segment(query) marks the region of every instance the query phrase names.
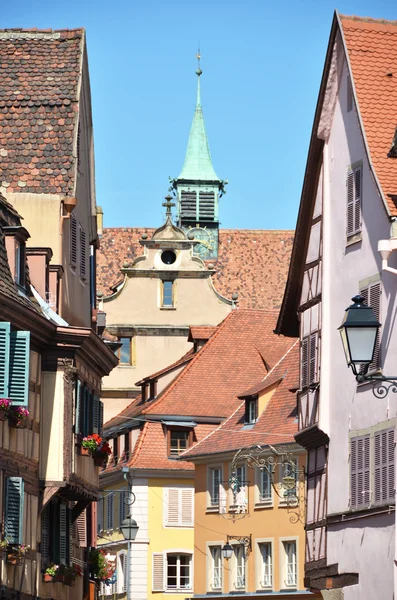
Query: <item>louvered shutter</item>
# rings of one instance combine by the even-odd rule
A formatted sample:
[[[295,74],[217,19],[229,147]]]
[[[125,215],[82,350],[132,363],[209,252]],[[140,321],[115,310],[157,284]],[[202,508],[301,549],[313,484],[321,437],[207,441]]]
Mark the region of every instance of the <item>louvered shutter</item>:
[[[70,267],[75,268],[77,264],[77,222],[75,216],[71,213],[70,220]]]
[[[354,170],[354,229],[357,234],[361,229],[361,204],[362,174],[361,167]]]
[[[357,167],[356,169],[348,172],[347,177],[347,237],[355,234],[361,231],[361,206],[362,174],[361,167]]]
[[[387,498],[389,502],[395,502],[395,432],[394,428],[387,431],[387,441],[388,449],[387,447],[388,457],[388,463],[387,467],[388,473],[388,484]]]
[[[309,343],[309,385],[313,383],[317,380],[317,333],[310,334]]]
[[[301,387],[302,389],[307,387],[309,383],[309,338],[305,337],[302,341],[301,350]]]
[[[195,191],[182,191],[181,196],[181,218],[196,221],[197,218],[196,209],[197,211],[196,202],[197,195]]]
[[[181,488],[180,492],[181,502],[181,524],[185,526],[193,526],[194,514],[194,494],[192,488]]]
[[[122,522],[126,517],[126,505],[127,493],[126,491],[122,491],[119,495],[119,525],[120,527]]]
[[[163,553],[153,553],[152,558],[152,572],[153,586],[152,591],[163,591],[165,586],[164,586],[165,564],[164,566],[165,558]]]
[[[76,434],[82,434],[82,401],[83,385],[80,380],[77,380],[76,385],[76,407],[75,426],[75,430]]]
[[[347,237],[348,237],[354,234],[354,220],[355,222],[354,215],[354,174],[352,171],[347,174]]]
[[[381,300],[381,282],[377,282],[368,286],[364,288],[360,289],[360,293],[363,297],[367,305],[372,307],[376,318],[380,322],[381,313],[380,315]],[[375,346],[374,354],[374,358],[373,362],[369,366],[369,371],[377,370],[380,366],[380,333],[378,329],[377,336]],[[361,371],[365,370],[362,367]]]
[[[80,278],[83,280],[87,279],[86,278],[86,233],[83,227],[80,224]]]
[[[215,217],[215,196],[214,192],[199,192],[199,219],[202,220],[213,221]]]
[[[178,488],[167,488],[166,491],[167,513],[167,525],[175,526],[179,525],[179,500],[180,496]]]
[[[122,556],[123,562],[123,570],[124,578],[123,583],[122,592],[127,592],[127,587],[129,575],[128,572],[128,556],[125,552]]]
[[[375,433],[374,438],[374,478],[375,482],[374,489],[374,497],[375,503],[382,503],[394,501],[394,429],[390,429]]]
[[[77,546],[83,548],[87,547],[87,521],[86,508],[78,517],[76,521],[77,537]]]
[[[99,433],[99,418],[100,416],[99,411],[100,413],[99,406],[100,402],[98,396],[94,394],[92,399],[93,405],[93,413],[92,432],[95,433]]]
[[[104,499],[100,498],[99,497],[97,504],[97,532],[99,533],[103,531],[104,529]]]
[[[68,509],[66,504],[61,503],[59,506],[59,534],[60,532],[59,541],[59,549],[60,563],[67,565],[68,561],[68,540],[67,513]]]
[[[24,480],[20,477],[7,477],[6,482],[5,517],[5,538],[14,544],[22,544],[23,518],[24,486]]]
[[[104,406],[102,401],[99,401],[99,435],[102,436],[103,436],[103,424],[104,410]]]
[[[0,397],[8,398],[9,390],[9,366],[10,344],[10,323],[5,322],[1,322],[0,325]]]
[[[28,406],[29,380],[29,368],[30,346],[30,332],[26,331],[18,331],[16,332],[11,332],[10,337],[9,375],[9,397],[12,401],[13,405]]]
[[[351,503],[351,508],[356,508],[370,504],[370,436],[367,435],[362,437],[358,437],[351,440],[350,449],[350,457]]]
[[[49,560],[49,506],[47,505],[44,509],[41,514],[41,540],[40,549],[42,561],[45,565]]]
[[[107,527],[108,531],[113,529],[113,524],[114,504],[114,497],[112,493],[110,493],[107,497]]]

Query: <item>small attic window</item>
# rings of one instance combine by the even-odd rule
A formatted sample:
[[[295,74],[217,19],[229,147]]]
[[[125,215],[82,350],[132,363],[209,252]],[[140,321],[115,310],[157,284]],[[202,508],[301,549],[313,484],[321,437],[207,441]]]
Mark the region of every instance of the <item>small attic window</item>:
[[[346,92],[347,96],[346,100],[347,100],[346,104],[347,112],[351,112],[353,108],[353,93],[350,76],[347,73],[347,85]]]
[[[245,423],[248,424],[252,424],[256,423],[258,416],[258,400],[256,399],[247,399],[245,405]]]

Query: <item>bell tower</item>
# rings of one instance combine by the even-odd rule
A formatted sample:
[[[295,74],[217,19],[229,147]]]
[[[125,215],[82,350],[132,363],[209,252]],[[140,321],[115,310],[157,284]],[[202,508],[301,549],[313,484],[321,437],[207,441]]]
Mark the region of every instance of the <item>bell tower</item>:
[[[225,192],[225,186],[227,182],[220,180],[216,174],[212,163],[207,136],[201,103],[200,86],[200,80],[202,73],[200,66],[200,54],[197,54],[198,64],[197,73],[197,99],[184,162],[182,170],[178,178],[171,180],[173,190],[176,195],[178,225],[186,232],[190,239],[200,240],[200,244],[195,245],[194,253],[204,259],[217,259],[218,254],[219,206],[219,199]]]

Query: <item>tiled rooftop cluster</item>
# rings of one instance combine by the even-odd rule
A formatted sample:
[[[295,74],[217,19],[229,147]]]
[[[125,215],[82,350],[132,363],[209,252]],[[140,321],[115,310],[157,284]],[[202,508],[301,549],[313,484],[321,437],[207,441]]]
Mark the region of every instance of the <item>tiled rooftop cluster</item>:
[[[293,231],[253,230],[238,230],[220,229],[219,234],[219,250],[218,261],[207,261],[215,264],[216,273],[213,278],[217,292],[230,299],[233,293],[237,292],[239,296],[239,306],[243,308],[278,309],[280,306],[288,271],[288,267],[293,240]],[[150,238],[155,230],[144,228],[104,228],[98,255],[98,269],[97,273],[98,289],[109,295],[111,287],[121,280],[122,276],[119,270],[125,262],[131,263],[135,258],[143,254],[143,250],[139,242],[143,233],[147,233]]]
[[[75,184],[76,162],[74,154],[74,148],[78,111],[78,94],[84,38],[84,29],[54,31],[33,29],[29,30],[0,30],[1,75],[0,104],[0,190],[7,192],[28,192],[72,195]]]
[[[372,161],[392,215],[397,215],[397,199],[392,199],[389,195],[397,195],[397,160],[388,158],[388,153],[391,147],[397,125],[397,21],[383,21],[354,17],[341,16],[342,27],[353,75],[353,81],[358,101],[358,108],[362,119]]]

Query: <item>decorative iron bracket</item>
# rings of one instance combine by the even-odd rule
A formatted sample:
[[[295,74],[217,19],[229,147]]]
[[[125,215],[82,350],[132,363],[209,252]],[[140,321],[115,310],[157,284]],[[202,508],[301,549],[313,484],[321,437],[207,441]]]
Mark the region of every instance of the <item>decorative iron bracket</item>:
[[[367,375],[364,373],[359,373],[355,376],[358,383],[364,383],[368,382],[373,384],[372,388],[373,394],[376,398],[381,399],[386,398],[390,390],[391,393],[397,393],[397,377],[392,377],[380,375]]]
[[[233,540],[244,546],[244,554],[247,558],[252,549],[252,536],[250,533],[249,535],[243,536],[231,535],[227,535],[227,544],[229,544],[229,542]]]

